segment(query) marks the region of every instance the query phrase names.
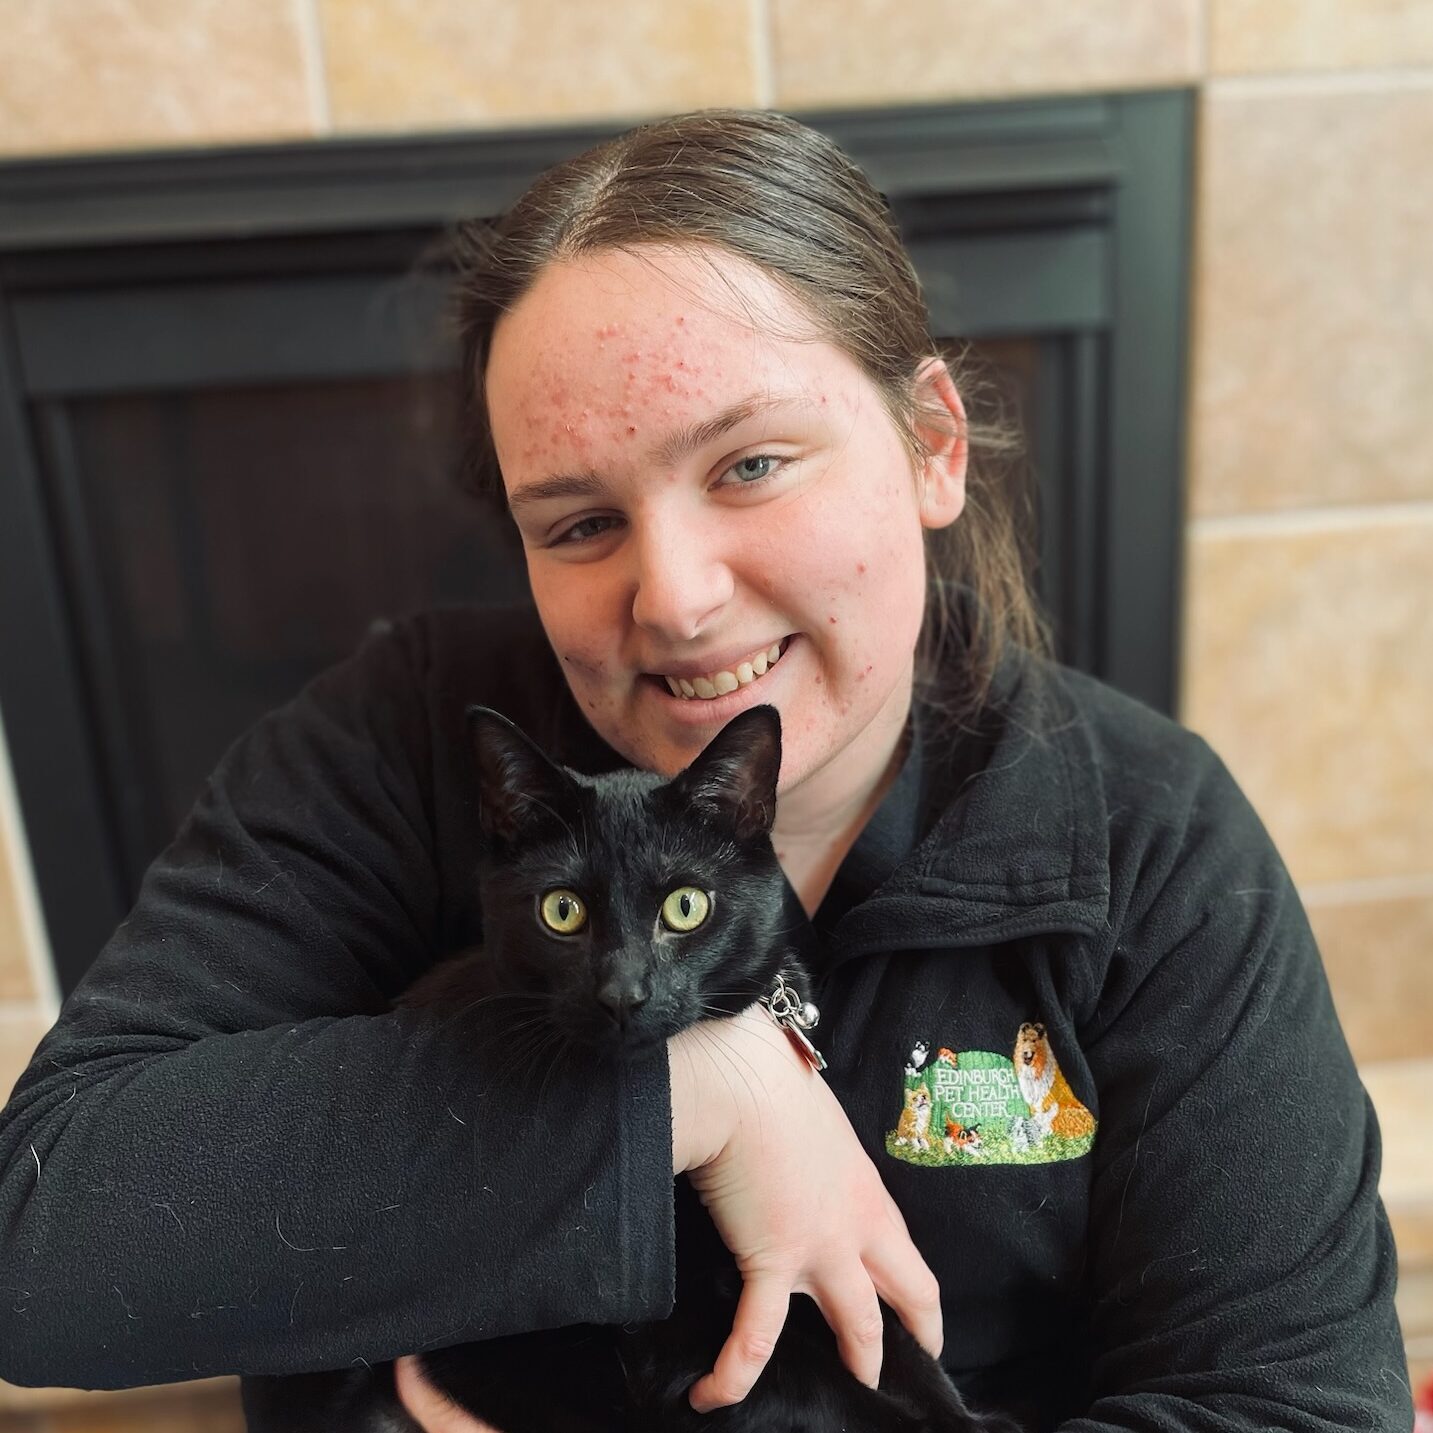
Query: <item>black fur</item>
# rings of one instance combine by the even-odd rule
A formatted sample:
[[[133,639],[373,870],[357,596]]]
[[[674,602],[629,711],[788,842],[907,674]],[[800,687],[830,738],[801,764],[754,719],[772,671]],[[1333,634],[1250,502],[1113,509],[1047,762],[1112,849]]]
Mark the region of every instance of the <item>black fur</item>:
[[[540,999],[544,1025],[536,1047],[590,1058],[619,1057],[659,1042],[702,1019],[737,1013],[770,989],[778,970],[805,995],[807,973],[782,932],[785,884],[770,838],[780,757],[780,723],[776,708],[763,704],[734,717],[685,771],[669,781],[637,770],[585,777],[555,764],[506,718],[482,706],[467,711],[479,776],[485,854],[480,873],[484,934],[483,951],[443,962],[399,998],[398,1004],[456,1009],[491,995],[530,994]],[[660,1429],[712,1433],[1020,1433],[1009,1418],[970,1412],[951,1380],[884,1304],[885,1344],[879,1389],[867,1389],[844,1367],[830,1327],[811,1298],[795,1294],[777,1349],[746,1399],[700,1416],[686,1402],[689,1387],[710,1370],[732,1327],[743,1280],[685,1177],[676,1185],[678,1271],[674,1312],[662,1322],[618,1327],[583,1325],[484,1340],[423,1354],[424,1372],[453,1399],[505,1433],[657,1433]],[[244,1403],[251,1430],[392,1433],[416,1428],[395,1399],[391,1364],[348,1372],[244,1380]],[[658,918],[670,892],[689,885],[710,894],[711,910],[697,930],[673,933]],[[540,919],[541,896],[556,889],[574,892],[586,905],[586,923],[572,934],[556,934]]]

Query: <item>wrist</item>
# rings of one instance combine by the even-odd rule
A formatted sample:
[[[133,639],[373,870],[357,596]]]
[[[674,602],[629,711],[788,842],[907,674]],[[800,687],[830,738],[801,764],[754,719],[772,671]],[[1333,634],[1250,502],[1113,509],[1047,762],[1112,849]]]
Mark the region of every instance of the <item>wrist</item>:
[[[699,1023],[668,1039],[674,1175],[712,1162],[723,1152],[743,1118],[761,1098],[771,1096],[784,1077],[801,1077],[808,1073],[804,1060],[788,1041],[787,1035],[759,1004],[754,1003],[736,1015]]]
[[[693,1026],[668,1039],[671,1104],[673,1176],[712,1162],[724,1147],[731,1127],[726,1091],[711,1089],[711,1081],[703,1079],[709,1059],[701,1037]]]

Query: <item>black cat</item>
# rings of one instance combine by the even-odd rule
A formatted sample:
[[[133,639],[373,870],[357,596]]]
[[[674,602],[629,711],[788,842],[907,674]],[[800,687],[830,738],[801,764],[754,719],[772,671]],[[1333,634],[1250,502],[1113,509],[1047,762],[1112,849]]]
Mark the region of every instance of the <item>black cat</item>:
[[[670,780],[631,769],[589,778],[555,764],[512,723],[487,707],[469,707],[468,724],[477,759],[485,849],[479,876],[485,936],[481,952],[441,962],[395,1003],[460,1009],[493,997],[529,996],[540,1013],[537,1047],[547,1060],[553,1043],[584,1058],[623,1058],[706,1018],[736,1014],[772,991],[778,974],[804,996],[809,975],[783,935],[785,881],[770,839],[780,761],[780,719],[775,707],[762,704],[732,719],[685,771]],[[584,1325],[488,1339],[423,1354],[423,1370],[449,1396],[504,1433],[794,1433],[967,1433],[1020,1433],[1004,1415],[973,1415],[944,1371],[883,1303],[885,1342],[879,1388],[867,1388],[844,1367],[832,1330],[811,1298],[795,1294],[776,1350],[744,1401],[700,1416],[686,1402],[689,1387],[710,1370],[732,1328],[743,1279],[685,1176],[676,1185],[677,1301],[668,1320],[618,1327]],[[395,1433],[416,1428],[396,1400],[391,1364],[358,1371],[243,1380],[250,1429]]]

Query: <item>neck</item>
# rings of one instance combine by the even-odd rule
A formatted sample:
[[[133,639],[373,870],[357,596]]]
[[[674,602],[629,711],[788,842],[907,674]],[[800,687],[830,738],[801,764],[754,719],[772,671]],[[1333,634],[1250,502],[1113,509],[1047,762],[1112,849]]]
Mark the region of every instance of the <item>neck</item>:
[[[797,788],[781,794],[771,836],[777,857],[809,916],[814,914],[843,859],[879,805],[901,769],[907,743],[906,738],[912,684],[907,680],[892,694],[892,698],[854,743],[805,778]]]

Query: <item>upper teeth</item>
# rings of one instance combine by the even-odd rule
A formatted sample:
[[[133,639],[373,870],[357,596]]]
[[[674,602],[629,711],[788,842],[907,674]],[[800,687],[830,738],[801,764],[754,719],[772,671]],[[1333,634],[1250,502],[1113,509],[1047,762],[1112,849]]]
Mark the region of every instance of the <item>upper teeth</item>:
[[[733,691],[752,682],[778,660],[782,653],[779,641],[765,649],[761,649],[737,664],[733,670],[724,670],[690,680],[669,676],[663,677],[674,696],[710,699]]]

